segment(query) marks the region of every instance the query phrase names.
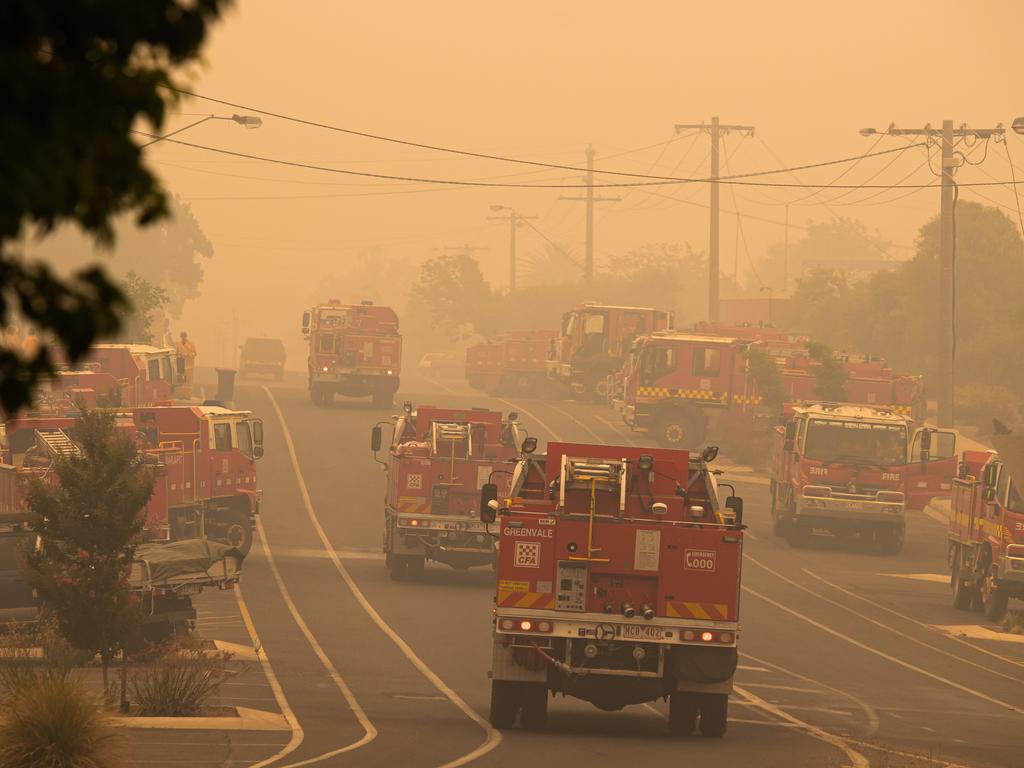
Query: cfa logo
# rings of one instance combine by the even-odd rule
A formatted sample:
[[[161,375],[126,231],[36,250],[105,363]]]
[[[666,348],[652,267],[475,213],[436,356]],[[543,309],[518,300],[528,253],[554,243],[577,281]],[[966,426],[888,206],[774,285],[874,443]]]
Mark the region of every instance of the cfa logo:
[[[520,567],[539,568],[539,564],[540,544],[536,542],[529,542],[517,541],[515,548],[514,567]]]
[[[695,570],[709,572],[714,572],[716,569],[716,558],[717,552],[713,550],[686,550],[684,557],[684,568],[688,570]]]

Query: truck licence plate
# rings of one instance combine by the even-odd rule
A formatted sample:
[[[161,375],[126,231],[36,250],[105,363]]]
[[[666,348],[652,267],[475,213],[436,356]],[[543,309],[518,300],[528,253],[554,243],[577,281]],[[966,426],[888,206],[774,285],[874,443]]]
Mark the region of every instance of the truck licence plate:
[[[665,639],[665,630],[659,627],[655,627],[635,625],[623,625],[621,637],[624,639],[656,641]]]

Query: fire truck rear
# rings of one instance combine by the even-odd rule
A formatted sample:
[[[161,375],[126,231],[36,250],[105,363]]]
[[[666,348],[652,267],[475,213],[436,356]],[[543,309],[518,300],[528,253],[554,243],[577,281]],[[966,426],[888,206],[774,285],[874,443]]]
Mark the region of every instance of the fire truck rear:
[[[393,438],[384,467],[387,473],[383,548],[389,573],[396,580],[421,577],[426,561],[431,560],[462,570],[477,566],[494,565],[496,552],[493,538],[479,517],[478,504],[480,489],[484,484],[493,483],[506,490],[509,484],[509,462],[515,458],[525,436],[514,412],[504,421],[500,412],[476,408],[466,410],[421,406],[415,410],[406,402],[403,414],[395,419]],[[371,447],[375,453],[381,448],[381,429],[379,425],[373,428]]]
[[[328,405],[336,394],[353,397],[371,396],[375,406],[390,406],[399,387],[402,345],[402,339],[398,332],[398,318],[393,309],[364,302],[358,305],[343,305],[337,299],[303,312],[302,334],[309,342],[308,369],[308,384],[311,401],[316,405]]]
[[[563,383],[578,393],[594,399],[606,400],[610,394],[609,375],[620,368],[635,339],[644,334],[665,329],[671,325],[671,314],[650,308],[611,306],[589,302],[575,307],[564,315],[559,335],[552,341],[547,367],[549,376]]]
[[[490,722],[497,728],[510,728],[518,717],[525,728],[540,728],[546,723],[549,694],[581,698],[606,711],[664,698],[669,701],[669,731],[684,736],[698,728],[704,736],[721,737],[726,729],[728,700],[736,667],[743,532],[741,499],[732,495],[721,505],[715,476],[707,466],[718,450],[710,447],[699,458],[682,451],[551,442],[545,456],[524,455],[515,466],[510,498],[501,503],[495,485],[485,485],[480,503],[487,519],[497,519],[500,529],[500,553],[495,601]]]
[[[1006,612],[1010,598],[1024,599],[1024,496],[1010,473],[1009,462],[999,455],[988,451],[964,451],[959,475],[953,483],[948,536],[948,556],[955,607],[964,610],[976,607],[984,610],[986,617],[993,621],[1001,620]]]
[[[471,387],[491,395],[502,394],[514,394],[532,396],[541,395],[547,382],[546,362],[555,332],[548,329],[535,329],[513,331],[502,334],[486,342],[467,348],[466,355],[466,379]]]
[[[774,533],[784,535],[791,546],[806,547],[814,531],[824,531],[836,537],[857,538],[874,543],[884,554],[898,554],[902,549],[905,536],[905,509],[922,509],[932,497],[949,493],[951,479],[956,471],[955,433],[926,428],[915,429],[912,420],[889,409],[852,405],[816,403],[793,407],[785,423],[774,430],[771,472],[771,513]]]

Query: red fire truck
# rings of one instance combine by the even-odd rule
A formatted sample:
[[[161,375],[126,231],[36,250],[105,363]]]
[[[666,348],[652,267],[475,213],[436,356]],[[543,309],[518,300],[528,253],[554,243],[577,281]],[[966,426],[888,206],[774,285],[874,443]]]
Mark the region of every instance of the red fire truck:
[[[905,539],[905,509],[920,510],[935,496],[948,495],[957,468],[956,433],[927,427],[915,429],[912,420],[889,409],[841,404],[815,403],[791,408],[785,424],[774,429],[770,491],[773,532],[784,535],[791,546],[805,547],[815,531],[824,531],[836,537],[855,538],[874,543],[884,554],[899,554]]]
[[[302,331],[309,344],[308,367],[308,383],[311,401],[316,405],[327,405],[338,394],[353,397],[371,396],[375,406],[389,406],[399,386],[402,346],[402,338],[398,332],[398,317],[393,309],[364,302],[358,305],[344,305],[335,299],[325,304],[316,306],[303,313]]]
[[[145,530],[149,539],[159,541],[207,538],[223,542],[246,554],[252,546],[254,517],[258,513],[261,494],[257,487],[255,461],[263,455],[263,422],[247,411],[235,411],[213,406],[154,406],[122,412],[117,416],[117,426],[134,437],[155,471],[156,483],[146,510]],[[0,512],[16,513],[24,504],[25,479],[30,476],[57,477],[49,471],[56,457],[78,451],[74,438],[75,415],[60,416],[29,416],[6,422],[3,433],[4,464],[0,464]]]
[[[172,349],[140,344],[96,344],[92,349],[85,365],[85,369],[94,369],[117,378],[119,401],[110,405],[126,407],[133,407],[169,401],[175,396],[175,370],[176,356]]]
[[[468,348],[466,352],[466,378],[471,387],[490,395],[511,394],[534,396],[542,393],[547,382],[546,361],[556,333],[550,329],[514,330],[500,335],[488,341]]]
[[[575,307],[564,315],[560,332],[553,341],[547,364],[548,375],[568,386],[574,391],[594,399],[606,399],[610,394],[608,376],[620,368],[635,339],[647,333],[667,329],[671,324],[671,314],[650,308],[627,307],[603,305],[588,302]]]
[[[420,578],[427,560],[443,563],[460,570],[475,566],[494,565],[495,552],[494,541],[479,518],[477,504],[481,487],[488,482],[507,489],[510,475],[508,464],[516,456],[525,436],[513,411],[504,421],[500,412],[477,408],[465,410],[424,406],[414,409],[406,402],[403,414],[395,420],[393,437],[386,462],[381,461],[387,472],[383,548],[389,573],[393,579]],[[381,446],[381,429],[379,425],[373,428],[371,446],[376,455]]]
[[[498,502],[499,488],[485,485],[480,504],[487,520],[497,519],[500,528],[498,578],[495,598],[490,722],[497,728],[511,728],[518,716],[524,728],[540,728],[546,723],[549,692],[583,699],[606,711],[664,698],[669,701],[669,729],[674,735],[689,735],[697,726],[704,736],[719,737],[726,731],[727,706],[736,667],[743,532],[741,499],[732,494],[721,505],[715,475],[708,466],[718,449],[709,448],[699,457],[684,451],[551,442],[546,455],[525,454],[516,464],[509,498]]]
[[[693,447],[701,445],[706,437],[709,419],[723,416],[753,418],[758,415],[774,417],[761,407],[763,400],[748,366],[748,351],[753,346],[773,343],[746,339],[672,331],[645,335],[637,339],[617,381],[613,403],[621,412],[624,420],[634,431],[650,433],[665,447]],[[915,417],[922,416],[923,401],[920,377],[899,376],[877,361],[846,363],[848,397],[853,402],[889,407]],[[814,366],[805,353],[762,346],[777,363],[788,403],[816,399]]]
[[[953,482],[948,538],[948,559],[954,596],[953,603],[957,609],[981,608],[989,620],[998,621],[1007,612],[1009,598],[1024,599],[1024,496],[1010,474],[1008,463],[996,453],[987,451],[964,451],[959,475]]]

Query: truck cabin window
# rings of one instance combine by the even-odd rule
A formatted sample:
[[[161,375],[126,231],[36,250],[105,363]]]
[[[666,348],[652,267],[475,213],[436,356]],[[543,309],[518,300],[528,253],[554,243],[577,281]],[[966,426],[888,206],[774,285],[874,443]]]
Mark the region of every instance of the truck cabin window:
[[[641,381],[645,384],[650,384],[676,369],[676,350],[669,348],[659,348],[655,347],[646,349],[643,353],[641,359]]]
[[[880,466],[900,466],[906,464],[907,431],[904,425],[840,421],[836,420],[813,419],[808,422],[806,433],[804,457],[812,460]]]
[[[238,447],[244,454],[250,458],[254,458],[253,447],[253,442],[252,435],[249,423],[243,421],[236,424],[236,434]]]
[[[152,381],[157,381],[161,379],[160,364],[159,359],[152,359],[148,361],[147,366],[148,371],[147,380]]]
[[[695,349],[693,359],[693,375],[701,377],[716,377],[720,375],[721,371],[721,353],[719,349],[710,347]]]
[[[1024,513],[1024,498],[1013,481],[1010,481],[1008,490],[1006,506],[1006,510],[1016,513]]]
[[[229,423],[219,423],[214,425],[215,449],[219,451],[228,451],[232,449],[231,426]]]
[[[335,334],[323,333],[319,337],[318,350],[320,353],[333,354],[335,350]]]

